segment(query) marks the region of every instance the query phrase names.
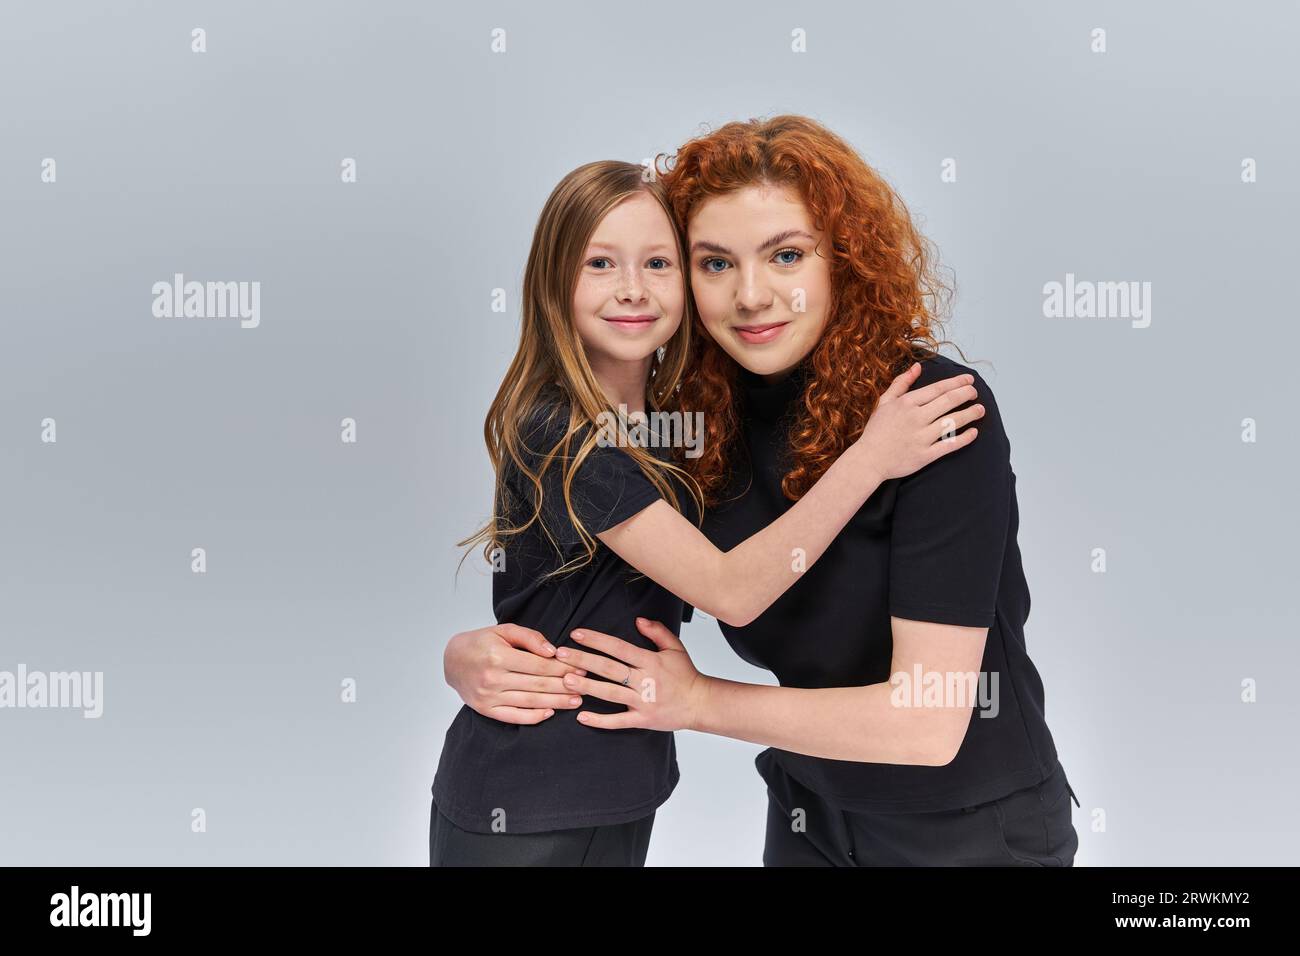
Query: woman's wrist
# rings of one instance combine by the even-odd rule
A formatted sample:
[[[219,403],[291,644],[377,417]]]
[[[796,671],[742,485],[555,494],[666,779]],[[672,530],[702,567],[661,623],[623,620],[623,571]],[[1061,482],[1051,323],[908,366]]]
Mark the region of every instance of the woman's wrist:
[[[686,729],[704,733],[713,732],[710,728],[716,725],[715,709],[719,703],[717,691],[724,680],[699,673],[692,692],[694,698],[691,708]]]

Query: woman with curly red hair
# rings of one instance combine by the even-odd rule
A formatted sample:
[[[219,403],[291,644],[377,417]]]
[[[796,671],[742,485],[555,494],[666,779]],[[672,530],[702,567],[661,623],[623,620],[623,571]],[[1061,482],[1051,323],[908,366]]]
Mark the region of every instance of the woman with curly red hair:
[[[933,254],[892,188],[843,140],[811,119],[785,116],[728,125],[683,145],[663,177],[676,218],[687,234],[691,287],[700,325],[679,393],[681,408],[705,412],[703,454],[684,463],[704,494],[706,535],[724,552],[789,510],[854,442],[896,374],[920,361],[916,388],[968,371],[983,409],[979,440],[906,476],[883,482],[799,582],[743,627],[719,622],[729,643],[746,661],[774,672],[780,686],[746,684],[701,675],[675,635],[660,623],[638,619],[637,627],[657,651],[581,628],[571,636],[588,650],[558,648],[555,663],[587,671],[544,678],[562,688],[626,707],[621,713],[578,712],[578,719],[596,731],[692,729],[768,745],[755,761],[770,797],[764,860],[767,865],[1071,865],[1078,844],[1068,800],[1073,796],[1045,721],[1043,685],[1025,649],[1023,628],[1031,603],[1016,541],[1018,513],[1009,444],[992,392],[978,373],[938,353],[939,312],[948,291],[935,275]],[[448,680],[459,688],[481,676],[474,667],[484,645],[501,637],[487,629],[456,635],[446,655]],[[607,541],[617,552],[620,526]]]

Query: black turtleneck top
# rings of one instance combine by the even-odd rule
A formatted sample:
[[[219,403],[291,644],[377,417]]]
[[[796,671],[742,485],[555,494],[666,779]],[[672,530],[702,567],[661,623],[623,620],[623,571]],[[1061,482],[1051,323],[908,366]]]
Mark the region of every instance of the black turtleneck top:
[[[977,372],[942,355],[926,357],[914,388],[969,372],[987,413],[975,423],[979,435],[971,445],[940,458],[910,476],[883,482],[813,567],[752,624],[739,628],[718,622],[729,644],[744,660],[773,672],[781,685],[805,688],[857,686],[889,681],[892,652],[891,617],[989,628],[972,721],[956,759],[944,767],[863,763],[820,758],[769,748],[755,762],[766,780],[781,769],[813,791],[851,811],[908,812],[948,810],[994,799],[1044,780],[1057,766],[1056,750],[1045,720],[1043,684],[1025,648],[1024,629],[1031,603],[1017,542],[1018,512],[1009,443],[992,391]],[[808,375],[804,365],[781,381],[770,385],[743,369],[740,378],[741,446],[734,455],[729,500],[705,514],[704,531],[719,548],[730,549],[774,520],[793,504],[780,490],[789,466],[786,434]]]

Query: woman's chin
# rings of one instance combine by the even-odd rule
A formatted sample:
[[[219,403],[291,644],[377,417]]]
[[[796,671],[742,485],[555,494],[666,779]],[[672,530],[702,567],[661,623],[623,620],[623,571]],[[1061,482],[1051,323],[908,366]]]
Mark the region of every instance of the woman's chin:
[[[792,371],[807,354],[793,349],[771,350],[759,345],[734,344],[725,349],[732,359],[749,372],[764,377],[782,377]]]

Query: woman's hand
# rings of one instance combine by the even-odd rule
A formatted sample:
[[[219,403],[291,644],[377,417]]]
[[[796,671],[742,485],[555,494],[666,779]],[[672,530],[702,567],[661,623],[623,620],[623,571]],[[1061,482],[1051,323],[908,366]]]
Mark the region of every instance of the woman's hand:
[[[588,630],[575,630],[571,634],[574,641],[611,656],[607,657],[570,647],[560,647],[557,658],[608,680],[597,680],[589,676],[568,675],[563,678],[564,686],[571,691],[627,706],[628,711],[605,715],[581,710],[577,715],[578,720],[589,726],[605,729],[641,728],[665,731],[694,728],[705,705],[711,680],[697,671],[681,641],[662,623],[637,618],[637,628],[658,647],[658,652],[644,649],[612,636]]]
[[[542,634],[534,630],[507,623],[459,633],[450,639],[444,653],[444,678],[465,703],[478,713],[506,723],[535,724],[552,716],[555,708],[573,709],[581,705],[581,698],[565,688],[562,679],[565,674],[585,672],[571,665],[552,659],[555,651]]]
[[[917,363],[897,377],[880,397],[855,447],[861,449],[868,467],[883,480],[908,476],[938,458],[973,443],[978,431],[973,426],[958,436],[956,430],[984,415],[984,406],[978,404],[954,413],[953,409],[978,396],[971,374],[957,375],[910,392],[906,391],[918,374],[921,366]]]

